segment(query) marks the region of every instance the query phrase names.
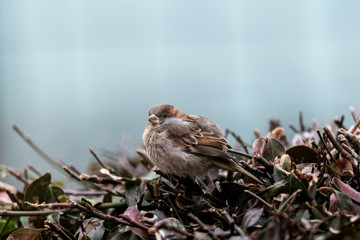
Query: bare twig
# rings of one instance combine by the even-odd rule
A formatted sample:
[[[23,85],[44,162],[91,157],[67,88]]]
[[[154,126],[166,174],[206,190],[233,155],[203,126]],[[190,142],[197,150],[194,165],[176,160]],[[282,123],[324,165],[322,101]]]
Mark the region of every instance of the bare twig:
[[[344,122],[345,117],[346,116],[342,115],[340,120],[337,118],[334,119],[334,123],[339,127],[337,128],[344,128],[343,122]]]
[[[115,174],[116,174],[114,170],[108,167],[104,164],[93,150],[94,149],[89,148],[90,153],[91,153],[100,165],[102,168],[107,169],[110,173]]]
[[[231,130],[229,129],[225,130],[230,133],[235,139],[244,149],[245,152],[248,153],[249,153],[247,148],[247,144],[243,141],[241,137]]]
[[[22,206],[20,202],[14,193],[13,194],[10,190],[6,189],[6,192],[10,198],[12,202],[16,203],[16,205],[17,205],[19,209],[21,209],[21,205]]]
[[[355,133],[357,129],[360,125],[360,116],[356,121],[356,122],[352,128],[351,127],[350,133],[353,134]]]
[[[163,228],[177,233],[188,238],[192,238],[193,236],[192,234],[187,232],[172,225],[165,221],[158,221],[160,222],[156,222],[153,226],[149,228],[148,232],[150,233],[154,233],[160,229]]]
[[[335,163],[336,160],[334,158],[327,146],[327,145],[320,132],[320,130],[317,130],[317,133],[323,145],[330,157],[333,163]]]
[[[301,132],[304,132],[306,130],[305,127],[303,120],[303,113],[301,110],[299,113],[299,120]]]
[[[225,209],[222,213],[222,214],[224,218],[227,223],[228,224],[239,234],[245,239],[246,239],[246,236],[243,230],[237,225],[237,223],[236,225],[234,220],[226,210]]]
[[[255,198],[261,202],[267,207],[271,210],[272,210],[274,209],[273,205],[271,205],[267,202],[252,192],[248,190],[245,190],[243,191],[249,194],[253,197]]]
[[[260,163],[262,165],[269,171],[271,172],[273,171],[274,163],[271,161],[269,161],[263,157],[259,154],[258,154],[254,156],[254,159]]]
[[[29,185],[29,182],[23,177],[22,177],[20,173],[14,171],[9,168],[7,168],[7,172],[12,175],[17,179],[25,184],[25,186]]]
[[[355,122],[357,121],[358,117],[355,110],[353,106],[350,106],[350,111],[353,118]]]
[[[289,128],[295,132],[293,133],[299,133],[299,130],[295,128],[297,127],[293,126],[295,125],[289,124]]]
[[[50,229],[55,232],[64,239],[71,240],[76,240],[76,238],[67,230],[59,224],[57,224],[51,221],[47,220],[45,220],[44,224],[48,226],[49,226]]]
[[[7,217],[26,216],[46,216],[48,215],[58,213],[56,214],[72,211],[72,209],[68,208],[70,209],[49,210],[43,210],[25,211],[8,211],[6,210],[0,211],[0,216]]]
[[[346,129],[340,128],[338,131],[345,136],[346,139],[352,144],[358,148],[360,148],[360,141],[353,135],[348,131],[344,130]]]
[[[30,164],[28,164],[28,168],[33,172],[39,177],[43,174],[39,173],[41,172],[36,169]]]
[[[228,149],[228,152],[232,153],[236,155],[238,155],[251,159],[252,157],[253,156],[247,153],[242,152],[232,149]]]
[[[200,228],[208,233],[212,238],[213,239],[219,239],[218,236],[217,237],[214,233],[214,230],[210,228],[210,226],[204,223],[197,217],[192,213],[189,213],[188,216],[199,225]]]
[[[346,151],[344,149],[340,144],[335,138],[334,136],[327,127],[328,126],[324,126],[323,128],[325,133],[330,141],[338,152],[340,152],[346,159],[350,160],[350,162],[354,165],[352,166],[356,166],[356,162],[355,164],[353,157]]]
[[[17,125],[13,125],[13,128],[26,143],[37,153],[45,160],[61,172],[63,172],[62,169],[62,165],[58,163],[58,162],[54,160],[42,150],[22,131],[19,129]]]
[[[141,161],[143,164],[147,169],[150,169],[155,166],[154,165],[149,155],[145,150],[139,149],[135,151],[139,154],[139,156],[143,158],[143,161]]]

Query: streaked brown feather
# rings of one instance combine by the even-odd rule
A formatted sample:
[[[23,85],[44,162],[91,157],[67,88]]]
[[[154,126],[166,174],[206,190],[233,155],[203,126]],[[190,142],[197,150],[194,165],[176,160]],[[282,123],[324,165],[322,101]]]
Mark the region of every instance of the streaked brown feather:
[[[223,159],[230,158],[226,151],[229,147],[228,142],[222,136],[222,132],[216,126],[216,130],[220,131],[221,136],[218,135],[210,131],[203,130],[200,126],[201,125],[197,120],[198,116],[192,115],[186,115],[185,120],[190,124],[182,126],[182,128],[166,128],[170,136],[174,137],[174,141],[176,144],[176,146],[184,149],[184,151],[189,152],[203,156],[216,157]],[[205,119],[209,122],[210,120]]]

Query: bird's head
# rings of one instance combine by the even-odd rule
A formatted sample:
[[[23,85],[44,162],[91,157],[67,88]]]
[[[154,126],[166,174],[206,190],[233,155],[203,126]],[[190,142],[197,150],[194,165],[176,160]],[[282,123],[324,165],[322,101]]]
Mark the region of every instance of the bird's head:
[[[181,114],[182,112],[175,107],[171,105],[167,104],[158,104],[160,105],[155,105],[150,108],[149,113],[149,119],[148,117],[149,123],[150,123],[154,126],[162,124],[165,120],[171,118],[175,118]]]

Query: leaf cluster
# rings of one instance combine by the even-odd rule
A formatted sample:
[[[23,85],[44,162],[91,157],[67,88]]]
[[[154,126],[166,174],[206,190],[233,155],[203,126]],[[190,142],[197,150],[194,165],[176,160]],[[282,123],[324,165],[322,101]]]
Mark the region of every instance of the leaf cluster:
[[[271,121],[268,135],[264,136],[255,131],[257,138],[250,146],[231,130],[226,131],[237,140],[237,149],[228,152],[238,159],[238,164],[262,180],[262,185],[239,173],[221,170],[213,170],[206,176],[193,179],[181,179],[163,174],[153,166],[149,157],[144,150],[139,149],[137,157],[129,157],[122,153],[106,153],[104,162],[91,150],[101,167],[93,166],[89,174],[82,174],[74,167],[61,163],[62,167],[69,176],[82,184],[82,189],[68,190],[63,185],[52,182],[50,173],[40,174],[32,167],[23,174],[9,169],[7,173],[12,174],[25,184],[23,191],[16,190],[3,184],[0,189],[0,203],[2,207],[0,214],[0,239],[44,240],[55,239],[193,239],[315,239],[319,240],[344,239],[356,239],[360,237],[360,186],[359,163],[360,145],[360,118],[354,117],[356,123],[348,128],[344,127],[343,120],[335,119],[330,126],[306,128],[300,115],[300,130],[290,126],[296,132],[290,143],[279,121]],[[36,177],[30,178],[28,172],[32,171]]]

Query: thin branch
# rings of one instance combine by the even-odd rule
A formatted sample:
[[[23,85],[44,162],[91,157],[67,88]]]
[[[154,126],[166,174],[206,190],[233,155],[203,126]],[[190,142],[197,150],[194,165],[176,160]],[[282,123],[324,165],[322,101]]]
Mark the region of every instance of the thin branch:
[[[327,146],[327,145],[320,132],[320,130],[317,130],[317,133],[323,145],[330,157],[333,163],[335,163],[336,160],[334,158]]]
[[[356,121],[356,122],[352,128],[351,127],[350,133],[353,134],[355,133],[357,129],[360,125],[360,116]]]
[[[23,216],[46,216],[51,214],[62,213],[72,211],[72,209],[61,209],[57,210],[45,210],[27,211],[10,211],[4,210],[0,211],[0,216],[6,217]]]
[[[248,190],[245,190],[243,191],[249,194],[253,197],[260,201],[261,202],[267,207],[271,210],[275,209],[274,208],[274,207],[264,200],[252,192]]]
[[[139,156],[143,158],[143,161],[141,161],[146,168],[149,169],[153,168],[154,166],[153,162],[152,162],[150,157],[146,151],[141,149],[137,149],[136,151],[139,155]]]
[[[269,171],[272,172],[274,167],[274,163],[271,161],[269,161],[263,157],[259,154],[256,154],[254,157],[255,160],[262,165]]]
[[[204,223],[197,217],[192,213],[189,213],[188,216],[199,225],[200,228],[208,233],[212,238],[213,239],[219,239],[218,236],[217,237],[214,233],[214,230],[211,229],[210,226]]]
[[[29,182],[23,177],[22,177],[20,173],[14,171],[9,168],[6,169],[8,173],[12,175],[20,181],[24,183],[26,187],[28,184],[29,186]]]
[[[228,224],[233,227],[233,229],[245,239],[246,239],[246,236],[243,230],[236,224],[235,225],[235,221],[225,209],[222,213],[222,215],[227,223]]]
[[[334,123],[339,127],[337,128],[344,128],[343,122],[344,122],[345,117],[346,116],[342,115],[340,120],[337,118],[334,119]]]
[[[251,159],[253,156],[247,153],[242,152],[232,149],[228,149],[227,151],[236,155],[238,155]]]
[[[172,225],[165,221],[158,221],[160,222],[156,222],[153,226],[149,228],[148,232],[150,233],[154,233],[158,231],[159,229],[163,228],[167,230],[175,232],[179,234],[188,238],[192,238],[193,236],[193,234],[187,232]]]
[[[353,157],[346,151],[344,149],[340,143],[336,140],[334,136],[327,127],[328,126],[324,126],[323,128],[325,133],[330,141],[338,152],[339,152],[347,159],[351,162],[353,166],[356,166],[356,162],[355,164]]]
[[[352,144],[359,148],[360,148],[360,141],[353,135],[348,131],[344,130],[346,129],[340,128],[338,131],[345,136],[346,139]]]
[[[89,148],[90,153],[91,153],[100,165],[102,168],[107,169],[110,173],[115,174],[115,171],[112,169],[108,167],[104,164],[93,150],[94,149]]]
[[[245,152],[248,153],[249,153],[247,148],[247,144],[243,141],[241,137],[231,130],[229,129],[227,129],[227,133],[228,131],[242,147],[243,147]]]
[[[305,127],[303,120],[303,113],[301,110],[299,113],[299,120],[301,132],[304,132],[306,130]]]
[[[12,202],[17,204],[18,208],[21,208],[21,204],[19,200],[17,198],[15,194],[10,191],[11,190],[6,189],[6,192],[7,194],[10,198]]]
[[[357,121],[358,117],[353,106],[350,106],[350,111],[353,118],[355,122]]]
[[[43,174],[39,173],[41,172],[36,169],[30,164],[28,164],[28,168],[33,172],[39,177]]]
[[[289,124],[289,128],[294,131],[295,134],[299,133],[299,130],[295,128],[297,127],[293,126],[295,125]]]
[[[328,128],[327,126],[324,126],[323,129],[328,138],[335,148],[340,152],[344,149],[342,147],[339,143],[335,138],[334,136]]]
[[[77,190],[64,190],[64,191],[66,195],[81,196],[91,196],[104,195],[108,192],[106,191],[97,191],[91,190],[87,191]]]
[[[13,125],[13,128],[26,143],[37,153],[45,160],[50,164],[63,173],[62,169],[62,165],[58,163],[58,162],[54,160],[42,150],[22,131],[19,129],[17,125]]]
[[[76,238],[67,230],[59,224],[57,224],[51,221],[47,220],[45,220],[44,223],[47,227],[48,225],[50,229],[55,232],[64,239],[71,240],[76,240]]]

